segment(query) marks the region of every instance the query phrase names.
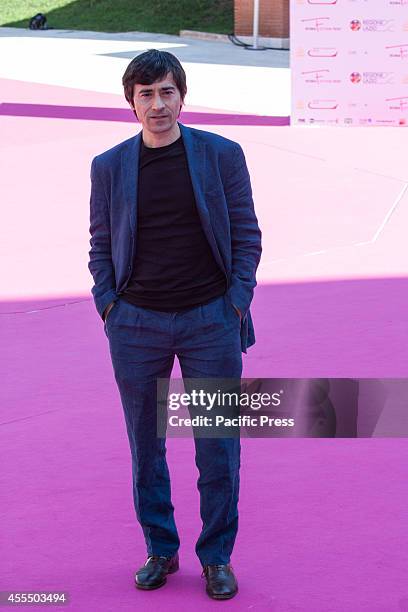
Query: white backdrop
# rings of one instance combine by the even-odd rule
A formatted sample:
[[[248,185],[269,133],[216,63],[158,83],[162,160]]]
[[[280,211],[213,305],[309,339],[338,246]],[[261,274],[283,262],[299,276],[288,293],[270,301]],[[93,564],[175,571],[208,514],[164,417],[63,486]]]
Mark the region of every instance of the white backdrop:
[[[292,76],[292,124],[358,126],[408,126],[408,0],[291,0],[290,13],[291,64]]]

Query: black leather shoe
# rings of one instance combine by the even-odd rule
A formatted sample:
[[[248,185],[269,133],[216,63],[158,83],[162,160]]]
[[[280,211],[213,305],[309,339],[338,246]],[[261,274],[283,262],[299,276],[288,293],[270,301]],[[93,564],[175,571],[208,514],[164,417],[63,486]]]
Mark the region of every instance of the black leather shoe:
[[[238,590],[238,584],[230,564],[224,565],[216,564],[218,565],[208,565],[203,568],[202,577],[205,576],[207,584],[206,585],[206,591],[209,596],[214,599],[229,599],[235,596]]]
[[[173,557],[159,556],[149,556],[145,564],[135,573],[135,586],[140,589],[149,590],[158,588],[164,585],[167,580],[167,575],[176,572],[179,568],[179,558],[177,552]]]

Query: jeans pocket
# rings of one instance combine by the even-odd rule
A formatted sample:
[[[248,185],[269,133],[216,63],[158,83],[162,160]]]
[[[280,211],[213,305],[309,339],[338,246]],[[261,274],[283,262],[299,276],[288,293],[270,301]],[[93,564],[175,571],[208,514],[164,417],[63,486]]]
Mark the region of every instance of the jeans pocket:
[[[113,303],[113,305],[106,316],[104,321],[104,325],[105,333],[107,332],[107,327],[108,321],[111,321],[112,317],[112,313],[118,309],[119,303],[119,299]]]
[[[229,295],[227,294],[225,294],[226,299],[228,303],[228,307],[232,310],[237,320],[241,323],[241,318]]]

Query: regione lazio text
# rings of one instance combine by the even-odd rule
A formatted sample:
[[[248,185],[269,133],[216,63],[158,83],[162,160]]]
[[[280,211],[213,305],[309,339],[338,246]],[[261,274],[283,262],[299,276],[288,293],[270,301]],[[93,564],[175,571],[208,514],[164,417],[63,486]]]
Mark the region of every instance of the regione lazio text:
[[[76,612],[127,612],[150,610],[211,612],[215,606],[246,612],[408,612],[407,566],[408,358],[408,165],[406,161],[408,113],[408,0],[89,0],[6,0],[0,3],[0,96],[2,195],[0,330],[2,369],[0,430],[1,502],[0,609],[30,606]]]

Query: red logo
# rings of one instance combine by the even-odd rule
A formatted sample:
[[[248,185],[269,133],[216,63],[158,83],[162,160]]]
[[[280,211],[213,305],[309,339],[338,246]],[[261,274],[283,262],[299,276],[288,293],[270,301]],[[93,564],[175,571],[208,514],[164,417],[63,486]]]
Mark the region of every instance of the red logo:
[[[361,29],[361,23],[359,20],[355,19],[350,22],[350,29],[353,31],[357,31]]]

